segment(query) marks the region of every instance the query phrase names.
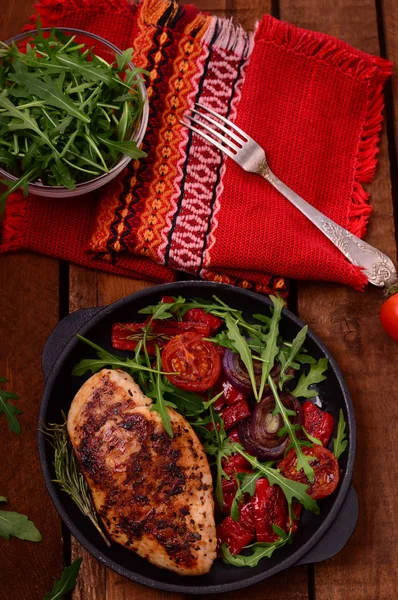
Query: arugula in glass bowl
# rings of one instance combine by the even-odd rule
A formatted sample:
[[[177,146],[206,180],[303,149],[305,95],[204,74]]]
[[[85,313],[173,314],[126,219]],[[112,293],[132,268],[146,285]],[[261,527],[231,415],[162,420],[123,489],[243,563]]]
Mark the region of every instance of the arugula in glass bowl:
[[[122,52],[105,40],[86,31],[67,29],[41,29],[39,21],[37,30],[17,37],[0,45],[0,173],[6,177],[1,181],[8,188],[0,197],[0,215],[4,210],[8,196],[18,188],[43,195],[65,197],[85,193],[106,183],[120,172],[131,159],[137,159],[147,156],[139,147],[145,131],[148,114],[145,87],[141,76],[147,73],[131,64],[132,48]]]

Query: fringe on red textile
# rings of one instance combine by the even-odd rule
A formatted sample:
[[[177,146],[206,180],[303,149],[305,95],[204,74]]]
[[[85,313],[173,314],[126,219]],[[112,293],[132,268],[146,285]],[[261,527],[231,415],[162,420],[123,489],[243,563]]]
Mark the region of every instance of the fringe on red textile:
[[[368,102],[363,128],[359,140],[354,166],[355,172],[351,198],[348,213],[348,222],[347,229],[359,237],[364,237],[370,215],[373,209],[368,203],[369,193],[365,191],[362,184],[371,182],[376,171],[380,134],[383,118],[382,114],[384,106],[383,86],[386,79],[392,73],[392,64],[384,61],[377,65],[378,71],[372,75],[376,81]]]
[[[379,150],[379,141],[383,118],[382,114],[384,106],[383,86],[387,78],[391,75],[393,67],[392,63],[376,56],[364,58],[363,53],[355,50],[341,42],[337,43],[334,39],[324,34],[315,34],[299,28],[294,28],[285,22],[274,19],[263,19],[258,26],[256,32],[256,40],[262,40],[279,45],[333,66],[359,81],[367,82],[372,89],[367,105],[363,128],[358,140],[357,152],[354,161],[354,175],[351,196],[347,217],[347,229],[355,235],[362,238],[366,233],[368,220],[373,209],[369,202],[369,193],[365,191],[362,184],[371,182],[374,176],[377,164],[377,157]],[[356,288],[362,291],[367,283],[367,279],[357,267],[352,267],[355,272]]]

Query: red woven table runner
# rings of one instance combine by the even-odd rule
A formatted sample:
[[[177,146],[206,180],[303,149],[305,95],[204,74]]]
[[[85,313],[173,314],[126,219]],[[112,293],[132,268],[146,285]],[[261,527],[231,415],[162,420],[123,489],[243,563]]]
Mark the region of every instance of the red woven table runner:
[[[75,26],[101,35],[122,48],[134,46],[134,63],[150,71],[148,86],[150,118],[143,146],[149,157],[130,163],[120,177],[94,196],[58,202],[31,196],[27,201],[18,193],[9,201],[3,226],[1,251],[28,249],[100,269],[161,281],[171,280],[178,269],[208,279],[240,284],[266,293],[276,289],[286,293],[284,277],[336,281],[362,289],[367,280],[357,267],[353,267],[323,235],[265,181],[240,169],[233,161],[178,123],[185,111],[200,101],[235,122],[265,148],[271,168],[281,179],[322,212],[357,235],[363,236],[371,209],[362,184],[371,180],[375,171],[383,104],[382,87],[391,70],[390,62],[370,56],[324,34],[302,30],[266,15],[258,25],[255,34],[248,34],[228,20],[205,15],[192,6],[181,7],[172,0],[145,0],[136,7],[125,0],[97,1],[48,0],[37,6],[44,26]]]

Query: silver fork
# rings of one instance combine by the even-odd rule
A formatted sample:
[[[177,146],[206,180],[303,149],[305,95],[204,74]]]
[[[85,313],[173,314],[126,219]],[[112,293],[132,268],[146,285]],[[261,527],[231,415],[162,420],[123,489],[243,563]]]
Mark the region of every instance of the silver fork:
[[[264,149],[248,135],[234,124],[207,106],[197,103],[191,111],[193,116],[185,113],[184,117],[189,121],[179,121],[185,126],[204,138],[236,162],[245,170],[262,176],[303,214],[336,246],[351,263],[362,268],[365,275],[372,284],[380,287],[389,286],[397,282],[397,273],[393,262],[383,253],[354,235],[321,213],[281,181],[269,168]]]

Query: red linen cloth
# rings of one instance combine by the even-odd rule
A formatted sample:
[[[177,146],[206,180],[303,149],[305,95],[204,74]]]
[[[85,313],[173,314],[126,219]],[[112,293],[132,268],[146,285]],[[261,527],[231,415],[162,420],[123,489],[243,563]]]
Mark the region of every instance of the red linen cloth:
[[[282,276],[335,281],[362,288],[366,281],[359,269],[350,265],[333,245],[263,179],[246,172],[177,122],[195,101],[202,101],[233,120],[263,146],[275,174],[321,211],[359,236],[363,236],[371,209],[362,184],[372,179],[376,166],[377,146],[382,120],[382,85],[392,70],[389,62],[363,53],[330,36],[303,30],[265,15],[257,28],[254,38],[226,20],[201,14],[194,6],[181,7],[174,0],[146,0],[136,7],[125,0],[46,0],[37,6],[44,26],[73,26],[97,33],[122,48],[134,45],[134,62],[151,70],[148,91],[150,102],[150,121],[144,144],[148,159],[131,164],[113,184],[88,197],[59,201],[15,194],[9,201],[3,225],[0,252],[27,249],[107,271],[161,281],[173,280],[178,269],[209,279],[241,284],[265,292],[287,290]]]

